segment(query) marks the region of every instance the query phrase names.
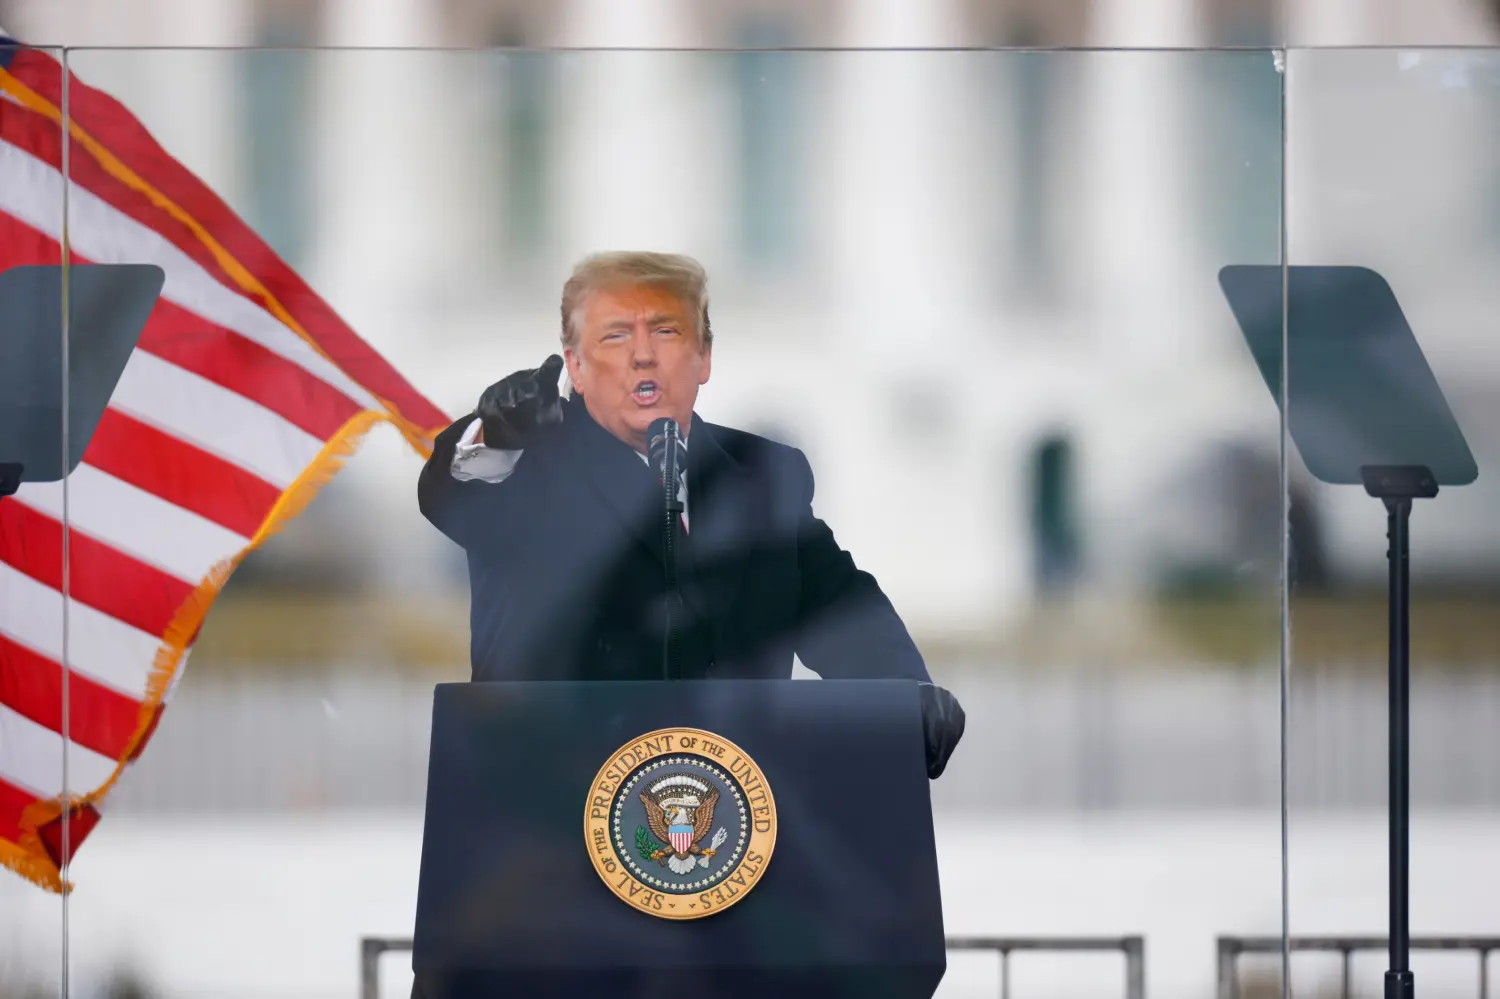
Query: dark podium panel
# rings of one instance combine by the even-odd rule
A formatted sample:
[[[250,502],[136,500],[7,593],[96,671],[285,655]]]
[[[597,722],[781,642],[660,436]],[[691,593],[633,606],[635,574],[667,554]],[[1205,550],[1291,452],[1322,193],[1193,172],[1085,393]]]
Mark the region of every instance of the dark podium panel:
[[[945,972],[944,932],[917,686],[909,681],[785,681],[462,683],[437,686],[413,960],[417,994],[432,999],[487,996],[636,997],[682,994],[702,998],[767,996],[880,999],[930,998]],[[584,824],[596,775],[623,746],[654,730],[705,729],[740,747],[758,766],[774,798],[778,826],[773,852],[748,895],[702,919],[662,919],[638,910],[612,892],[592,864]]]

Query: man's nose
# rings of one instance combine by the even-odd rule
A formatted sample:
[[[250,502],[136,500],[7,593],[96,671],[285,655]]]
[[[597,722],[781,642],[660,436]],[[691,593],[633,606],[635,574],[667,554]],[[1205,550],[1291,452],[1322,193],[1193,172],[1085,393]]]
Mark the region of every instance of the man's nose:
[[[637,367],[646,367],[655,366],[657,361],[656,354],[656,344],[650,333],[637,330],[632,337],[632,362]]]

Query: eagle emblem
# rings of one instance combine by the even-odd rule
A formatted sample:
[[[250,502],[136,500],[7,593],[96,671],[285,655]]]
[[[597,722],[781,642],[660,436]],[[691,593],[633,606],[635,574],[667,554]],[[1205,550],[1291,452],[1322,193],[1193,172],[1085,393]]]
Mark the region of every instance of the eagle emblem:
[[[652,782],[639,794],[653,841],[640,830],[637,836],[637,845],[646,858],[668,868],[677,874],[686,874],[696,866],[706,868],[728,836],[721,825],[706,848],[699,845],[713,827],[714,811],[719,799],[719,789],[689,773],[676,773]]]

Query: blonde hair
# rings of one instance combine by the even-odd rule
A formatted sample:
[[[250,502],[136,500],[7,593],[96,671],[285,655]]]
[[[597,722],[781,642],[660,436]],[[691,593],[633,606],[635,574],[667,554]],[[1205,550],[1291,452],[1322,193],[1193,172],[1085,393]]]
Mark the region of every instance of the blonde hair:
[[[561,343],[566,348],[576,348],[580,315],[592,293],[604,288],[637,285],[654,285],[664,288],[682,301],[697,318],[700,343],[705,350],[712,345],[712,331],[709,318],[706,271],[696,260],[685,255],[643,251],[616,251],[592,254],[578,263],[564,286],[561,303]]]

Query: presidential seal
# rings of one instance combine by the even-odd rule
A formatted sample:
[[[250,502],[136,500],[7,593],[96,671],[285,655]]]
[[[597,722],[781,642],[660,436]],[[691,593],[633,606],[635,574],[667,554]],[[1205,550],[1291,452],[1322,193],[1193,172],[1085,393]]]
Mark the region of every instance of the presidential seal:
[[[714,914],[741,900],[760,881],[774,848],[778,822],[773,796],[757,764],[736,745],[708,731],[685,728],[651,732],[620,748],[599,771],[590,790],[585,816],[586,845],[595,870],[619,899],[652,916],[669,919],[695,919]]]

